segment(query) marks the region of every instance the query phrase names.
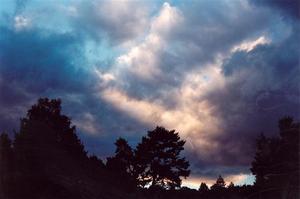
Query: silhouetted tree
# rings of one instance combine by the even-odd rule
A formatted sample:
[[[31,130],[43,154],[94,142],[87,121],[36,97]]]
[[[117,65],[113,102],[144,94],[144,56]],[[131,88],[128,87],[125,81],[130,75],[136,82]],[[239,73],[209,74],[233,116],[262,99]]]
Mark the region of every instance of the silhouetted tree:
[[[230,182],[230,183],[227,188],[230,189],[234,188],[235,186],[233,182]]]
[[[11,185],[11,179],[13,176],[13,159],[12,142],[9,137],[6,133],[2,133],[0,136],[0,198],[6,198],[10,187]]]
[[[255,185],[259,187],[262,190],[270,190],[274,193],[279,192],[283,198],[288,198],[299,197],[300,186],[299,183],[300,176],[299,174],[300,170],[299,165],[299,159],[300,155],[299,150],[299,146],[300,124],[293,121],[292,117],[286,117],[279,120],[278,124],[279,128],[279,137],[269,138],[262,135],[257,139],[256,153],[252,165],[251,169],[252,173],[256,176],[256,180]]]
[[[23,197],[40,197],[39,195],[49,192],[53,192],[54,186],[51,179],[58,178],[62,175],[73,172],[74,165],[81,165],[87,157],[83,147],[75,132],[75,126],[72,126],[69,118],[61,113],[61,101],[56,99],[50,100],[45,98],[43,99],[39,99],[37,104],[33,105],[27,113],[26,117],[21,119],[20,131],[15,135],[14,149],[16,157],[16,163],[18,166],[17,177],[18,187],[23,190],[19,191]]]
[[[275,157],[275,154],[274,154],[277,149],[278,144],[278,139],[274,139],[267,138],[262,134],[261,134],[256,141],[256,153],[253,163],[252,161],[252,166],[251,170],[252,172],[256,177],[256,182],[255,182],[257,186],[261,186],[265,184],[267,179],[267,175],[270,171],[272,169],[272,165],[275,163],[273,158]]]
[[[217,190],[215,191],[222,190],[226,187],[224,186],[226,185],[224,180],[220,174],[218,178],[216,181],[216,183],[211,186],[211,190]]]
[[[121,138],[119,138],[115,143],[116,147],[115,156],[107,158],[107,160],[106,167],[117,175],[119,179],[117,179],[122,185],[124,187],[128,189],[131,189],[136,186],[135,181],[134,173],[133,171],[134,167],[133,163],[134,159],[134,156],[132,148],[130,147],[125,139]]]
[[[135,153],[135,158],[136,162],[135,167],[135,172],[137,172],[138,180],[140,185],[143,186],[148,185],[151,181],[151,186],[160,186],[170,188],[178,187],[181,185],[181,181],[180,177],[187,177],[191,171],[187,169],[189,168],[189,163],[186,159],[180,157],[180,153],[184,148],[185,141],[181,140],[178,134],[173,130],[169,131],[162,127],[156,127],[153,131],[149,131],[146,137],[142,137],[142,142],[138,144]]]
[[[202,182],[200,185],[199,190],[199,192],[204,193],[208,192],[209,190],[208,185],[207,187],[206,183]]]
[[[107,168],[111,169],[112,170],[119,171],[125,173],[132,174],[133,172],[133,159],[134,157],[132,148],[130,147],[125,139],[121,138],[120,138],[115,142],[116,148],[115,155],[116,156],[107,158],[107,162],[106,164]]]
[[[93,155],[89,157],[89,163],[95,165],[96,167],[105,168],[105,166],[102,160],[97,157],[98,156]]]

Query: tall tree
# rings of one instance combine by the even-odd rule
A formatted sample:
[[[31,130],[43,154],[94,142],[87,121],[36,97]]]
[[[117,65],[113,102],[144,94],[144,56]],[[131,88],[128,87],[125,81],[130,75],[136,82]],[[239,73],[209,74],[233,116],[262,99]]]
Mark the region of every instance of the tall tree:
[[[134,157],[132,148],[130,147],[125,139],[121,138],[119,138],[115,143],[116,147],[115,156],[107,158],[107,164],[106,164],[109,169],[119,171],[125,173],[132,174],[133,172],[133,159]]]
[[[225,184],[226,185],[224,180],[220,174],[218,178],[216,181],[216,183],[211,186],[211,190],[221,190],[225,188]]]
[[[256,143],[256,154],[252,163],[252,167],[251,169],[252,173],[256,176],[256,182],[255,182],[257,186],[261,186],[266,183],[264,182],[267,180],[267,176],[266,176],[270,171],[274,163],[273,159],[274,155],[273,153],[277,150],[278,139],[272,139],[268,138],[263,134],[262,134],[257,138]]]
[[[119,138],[115,143],[116,147],[115,156],[107,158],[107,162],[106,165],[107,169],[111,170],[118,177],[118,181],[122,187],[123,186],[126,190],[132,189],[136,186],[134,174],[134,164],[133,166],[134,156],[133,151],[126,140],[123,138]]]
[[[23,197],[40,197],[39,194],[45,193],[54,186],[51,179],[58,177],[67,173],[71,173],[75,165],[80,165],[86,157],[86,153],[83,146],[75,133],[75,126],[72,126],[69,118],[61,113],[61,101],[58,99],[49,100],[47,97],[42,99],[39,99],[37,104],[33,105],[27,113],[27,116],[21,119],[20,131],[15,136],[14,148],[16,156],[16,161],[18,168],[18,186]]]
[[[257,140],[256,154],[252,163],[251,171],[256,177],[256,185],[261,189],[268,189],[278,191],[280,192],[283,198],[295,198],[299,197],[300,186],[299,181],[300,177],[299,173],[300,173],[299,161],[300,153],[299,148],[300,124],[296,122],[290,117],[285,117],[280,119],[278,123],[279,131],[279,137],[267,138],[265,136],[261,135]]]
[[[179,134],[175,132],[175,130],[170,131],[162,127],[157,127],[152,131],[148,132],[147,136],[142,138],[142,142],[138,144],[135,153],[136,164],[135,165],[135,170],[137,173],[138,180],[140,185],[143,186],[147,185],[151,182],[151,186],[156,186],[156,185],[168,188],[173,188],[181,186],[181,181],[180,177],[187,177],[190,172],[189,168],[189,163],[184,157],[180,157],[180,153],[184,148],[185,141],[180,139]]]
[[[13,159],[12,142],[9,137],[6,133],[2,133],[1,135],[0,133],[0,198],[6,198],[10,187],[11,179],[13,176],[13,169],[12,171],[13,165]]]
[[[202,182],[200,185],[199,190],[200,193],[205,193],[209,191],[209,189],[206,183]]]

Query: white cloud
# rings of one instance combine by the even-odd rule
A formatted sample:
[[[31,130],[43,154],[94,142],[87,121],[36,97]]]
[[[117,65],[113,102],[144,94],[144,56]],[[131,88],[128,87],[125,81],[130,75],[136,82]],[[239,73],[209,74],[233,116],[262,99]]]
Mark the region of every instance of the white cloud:
[[[29,27],[30,23],[30,22],[29,18],[28,18],[24,16],[18,15],[14,17],[14,27],[16,31],[19,31],[28,27]]]
[[[217,66],[208,65],[200,71],[194,71],[195,73],[187,75],[180,88],[178,88],[168,92],[168,98],[175,99],[175,106],[171,107],[165,106],[163,99],[159,98],[157,100],[139,99],[134,98],[128,95],[124,92],[115,88],[106,88],[100,93],[100,97],[107,102],[126,114],[135,119],[150,126],[160,125],[170,129],[175,129],[180,132],[180,135],[187,141],[186,146],[188,150],[196,152],[201,158],[214,159],[208,156],[216,150],[219,144],[212,138],[221,132],[221,120],[213,115],[214,111],[214,107],[205,98],[205,94],[215,87],[221,87],[222,85],[221,73]]]
[[[165,50],[167,43],[169,34],[178,26],[183,22],[183,18],[179,10],[175,7],[171,7],[168,3],[164,3],[158,15],[152,19],[149,33],[146,37],[144,41],[137,45],[132,47],[127,53],[122,55],[118,57],[116,63],[116,67],[118,67],[122,70],[125,70],[130,72],[141,78],[148,79],[152,79],[157,76],[161,73],[160,64],[160,57],[161,53]]]
[[[232,48],[231,52],[241,51],[245,51],[248,52],[254,49],[256,46],[261,45],[267,44],[271,43],[271,40],[265,36],[261,36],[253,40],[248,40],[244,41],[237,45]]]
[[[115,75],[111,73],[108,73],[102,72],[98,69],[95,66],[94,71],[98,77],[100,81],[99,86],[102,87],[107,87],[109,84],[110,83],[115,81],[116,79]]]

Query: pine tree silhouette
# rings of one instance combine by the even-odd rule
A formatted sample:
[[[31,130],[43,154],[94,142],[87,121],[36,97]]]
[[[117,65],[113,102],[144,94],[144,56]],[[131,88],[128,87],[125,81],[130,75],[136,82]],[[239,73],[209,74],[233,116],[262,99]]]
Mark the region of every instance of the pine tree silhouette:
[[[0,134],[0,198],[5,198],[9,196],[9,193],[13,187],[11,186],[12,184],[13,168],[13,157],[12,142],[9,137],[7,133],[4,133]]]
[[[299,181],[300,177],[300,167],[299,156],[300,158],[299,148],[300,124],[295,122],[291,117],[285,117],[280,119],[278,123],[279,131],[279,137],[267,138],[262,134],[257,140],[256,153],[252,165],[251,169],[252,173],[256,176],[256,180],[255,185],[262,191],[270,195],[268,197],[297,198],[299,197],[300,187]]]
[[[114,172],[118,179],[116,179],[120,184],[124,188],[127,190],[133,190],[136,186],[136,184],[133,169],[134,171],[134,166],[133,164],[134,160],[134,156],[132,148],[130,147],[125,139],[121,138],[119,138],[115,143],[116,147],[115,156],[107,158],[107,160],[106,167],[110,170]]]
[[[180,177],[187,177],[191,171],[187,169],[189,168],[189,162],[184,158],[180,157],[180,153],[184,148],[185,141],[181,140],[178,134],[173,130],[169,131],[162,127],[157,127],[152,131],[148,132],[147,136],[142,138],[142,142],[138,144],[137,148],[135,152],[136,156],[136,166],[135,170],[138,174],[138,179],[141,186],[145,186],[151,182],[151,186],[160,186],[170,188],[178,187],[181,185],[181,181]]]

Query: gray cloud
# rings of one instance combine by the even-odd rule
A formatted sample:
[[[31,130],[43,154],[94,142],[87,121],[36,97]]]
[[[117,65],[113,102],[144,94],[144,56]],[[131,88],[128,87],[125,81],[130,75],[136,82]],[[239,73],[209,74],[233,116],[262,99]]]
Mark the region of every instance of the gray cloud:
[[[223,150],[224,162],[233,162],[236,157],[246,157],[241,159],[241,164],[248,164],[252,157],[253,151],[248,149],[253,149],[253,140],[261,131],[269,135],[276,135],[278,131],[277,126],[278,119],[286,115],[292,116],[298,119],[300,118],[300,113],[298,108],[300,104],[299,79],[300,72],[299,67],[299,48],[297,44],[299,41],[298,27],[294,26],[293,31],[287,39],[279,43],[260,45],[249,52],[243,51],[236,52],[223,63],[223,73],[227,80],[225,88],[213,91],[208,95],[208,99],[218,108],[216,114],[223,118],[224,128],[224,134],[217,138],[225,150]],[[234,149],[231,157],[225,151],[231,151]]]
[[[251,0],[252,3],[260,6],[264,6],[272,8],[274,8],[280,12],[283,16],[288,15],[299,19],[300,15],[299,9],[300,5],[300,4],[298,0],[284,0],[286,1],[278,0],[261,0],[263,1],[257,0]]]
[[[79,4],[76,8],[76,15],[73,19],[73,25],[79,30],[97,40],[103,40],[104,37],[109,40],[113,44],[119,44],[143,35],[146,30],[146,26],[148,22],[148,9],[145,3],[138,1],[127,1],[99,1],[83,2]]]
[[[113,152],[113,142],[119,136],[129,137],[137,134],[141,128],[145,132],[145,127],[116,110],[108,104],[101,101],[97,96],[97,86],[98,80],[91,66],[87,65],[87,61],[82,48],[83,42],[83,38],[71,33],[62,33],[48,32],[44,29],[34,28],[22,31],[16,31],[7,27],[1,27],[0,46],[0,88],[1,92],[0,99],[0,125],[1,131],[5,131],[12,133],[13,129],[18,130],[19,118],[25,116],[27,109],[40,97],[61,98],[63,102],[63,111],[72,118],[74,123],[80,121],[82,125],[95,125],[95,131],[92,135],[78,124],[79,133],[83,137],[89,151],[102,155]],[[91,123],[85,124],[84,116],[89,113],[94,119]],[[94,147],[95,151],[92,151],[89,142],[95,142],[94,139],[98,140],[99,147]],[[98,136],[102,136],[105,141],[101,140]],[[129,135],[124,135],[125,131]]]
[[[183,17],[183,22],[177,21],[178,25],[171,28],[171,33],[162,39],[167,43],[167,47],[162,47],[157,54],[153,54],[158,61],[151,68],[159,68],[161,73],[154,75],[155,81],[139,77],[131,73],[125,71],[119,79],[126,81],[126,91],[131,95],[138,98],[149,98],[151,99],[165,96],[163,91],[179,87],[186,75],[197,69],[201,68],[208,63],[213,63],[218,55],[226,53],[235,45],[246,39],[253,38],[267,30],[269,24],[273,23],[274,18],[268,10],[262,9],[253,9],[241,2],[237,1],[232,4],[229,4],[224,2],[205,1],[195,2],[188,5],[183,5],[173,8],[180,11],[180,15]],[[160,89],[155,89],[158,82],[160,85]],[[151,52],[151,48],[143,50]],[[138,64],[143,65],[143,63],[138,63]]]

